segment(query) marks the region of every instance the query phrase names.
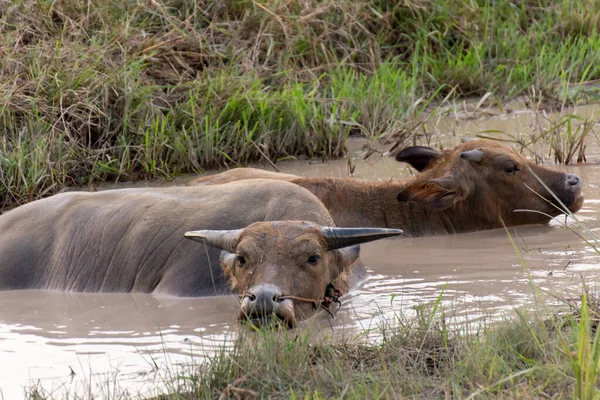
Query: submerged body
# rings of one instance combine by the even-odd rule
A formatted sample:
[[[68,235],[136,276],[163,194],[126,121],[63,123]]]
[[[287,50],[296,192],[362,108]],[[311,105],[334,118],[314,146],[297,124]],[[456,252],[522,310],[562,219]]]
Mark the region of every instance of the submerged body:
[[[21,289],[44,289],[89,292],[153,292],[179,296],[204,296],[230,293],[227,280],[220,269],[220,250],[184,239],[184,232],[201,229],[240,229],[258,221],[303,220],[326,226],[334,225],[326,209],[311,193],[293,184],[267,181],[256,181],[252,183],[240,182],[211,187],[122,189],[90,193],[76,192],[65,193],[24,205],[0,216],[0,290]],[[357,264],[353,276],[360,276],[365,270]]]
[[[316,195],[329,211],[337,226],[363,226],[400,228],[409,236],[423,236],[466,232],[537,223],[546,223],[553,217],[565,212],[560,204],[537,179],[535,174],[549,187],[570,211],[577,212],[583,204],[582,183],[578,177],[525,161],[512,149],[490,140],[472,140],[442,152],[427,147],[415,146],[402,151],[396,156],[397,161],[407,162],[420,171],[419,175],[407,182],[367,182],[349,178],[323,178],[297,177],[291,178],[286,174],[277,178],[275,173],[253,169],[237,169],[210,176],[198,178],[187,185],[208,185],[243,179],[250,180],[257,176],[294,183],[307,189]]]

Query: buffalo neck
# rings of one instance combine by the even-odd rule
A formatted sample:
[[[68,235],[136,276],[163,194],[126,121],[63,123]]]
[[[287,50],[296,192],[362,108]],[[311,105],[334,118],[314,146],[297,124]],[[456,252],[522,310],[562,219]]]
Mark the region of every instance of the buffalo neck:
[[[404,188],[408,182],[387,181],[383,182],[367,182],[349,178],[297,178],[292,182],[309,190],[319,198],[328,210],[337,226],[346,227],[386,227],[403,229],[406,236],[420,236],[453,233],[457,231],[454,226],[449,213],[442,211],[434,211],[422,205],[406,202],[399,202],[396,197]]]

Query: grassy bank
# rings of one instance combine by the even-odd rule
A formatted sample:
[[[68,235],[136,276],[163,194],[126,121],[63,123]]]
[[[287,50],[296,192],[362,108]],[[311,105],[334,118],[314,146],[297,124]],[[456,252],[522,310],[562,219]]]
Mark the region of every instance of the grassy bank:
[[[499,99],[526,93],[568,104],[597,98],[590,83],[600,78],[600,3],[591,0],[525,1],[422,0],[413,2],[357,1],[207,1],[15,0],[0,3],[0,208],[56,192],[63,186],[109,179],[163,178],[216,166],[265,158],[276,159],[297,155],[317,157],[338,156],[343,153],[345,138],[354,133],[375,137],[397,132],[434,100],[493,92]]]
[[[446,326],[443,314],[420,311],[415,318],[401,318],[382,328],[378,342],[358,344],[356,340],[341,343],[330,340],[316,344],[309,334],[278,336],[265,332],[240,340],[232,351],[225,351],[213,358],[196,373],[172,382],[175,393],[164,399],[191,399],[236,398],[236,394],[244,398],[295,398],[314,399],[337,398],[376,399],[421,398],[425,399],[442,398],[482,399],[489,398],[569,398],[590,399],[598,397],[598,364],[600,353],[600,342],[595,332],[595,323],[585,300],[578,314],[545,319],[536,313],[518,313],[500,326],[496,324],[489,326],[465,323],[452,327]],[[594,307],[592,314],[600,311]]]

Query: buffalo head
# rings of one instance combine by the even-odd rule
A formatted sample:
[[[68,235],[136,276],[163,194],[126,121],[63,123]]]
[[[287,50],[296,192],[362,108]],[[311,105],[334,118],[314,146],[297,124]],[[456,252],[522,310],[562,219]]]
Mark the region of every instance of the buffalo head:
[[[578,176],[540,166],[523,159],[512,149],[491,140],[477,139],[467,141],[455,147],[442,152],[420,146],[410,147],[399,152],[395,158],[399,161],[408,162],[421,172],[416,179],[409,183],[398,196],[399,201],[420,204],[434,210],[444,211],[450,220],[460,220],[464,224],[485,222],[485,226],[468,228],[475,230],[502,227],[502,221],[508,226],[547,222],[553,217],[563,213],[561,203],[573,212],[578,211],[583,205],[582,182]]]
[[[185,233],[185,237],[202,242],[207,245],[221,249],[221,265],[225,275],[229,278],[233,290],[237,291],[241,296],[240,320],[249,321],[258,326],[274,320],[293,328],[299,320],[307,318],[314,313],[314,302],[322,299],[329,284],[337,280],[344,280],[352,264],[359,258],[359,244],[401,234],[402,230],[377,228],[344,228],[324,227],[311,223],[295,221],[277,221],[275,222],[257,222],[243,229],[222,231],[214,230],[193,231]]]

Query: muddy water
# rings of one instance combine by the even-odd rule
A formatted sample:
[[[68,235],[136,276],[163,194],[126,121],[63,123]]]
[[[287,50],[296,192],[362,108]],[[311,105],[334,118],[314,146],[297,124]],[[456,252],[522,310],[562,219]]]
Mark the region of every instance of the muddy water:
[[[45,389],[56,394],[68,392],[93,393],[105,398],[116,391],[127,390],[131,393],[152,394],[164,389],[165,380],[223,346],[229,346],[237,331],[234,319],[236,300],[231,297],[185,299],[136,294],[86,294],[28,291],[0,292],[0,398],[22,398],[24,388],[39,384]],[[532,304],[531,281],[542,289],[558,295],[578,292],[582,278],[593,282],[600,278],[600,257],[576,235],[561,225],[565,218],[558,218],[546,226],[530,226],[509,229],[529,269],[523,269],[504,230],[427,238],[393,239],[363,245],[361,257],[371,270],[371,276],[342,300],[344,304],[332,321],[322,314],[307,323],[326,331],[333,329],[340,335],[375,327],[396,315],[411,312],[416,305],[431,303],[441,296],[443,305],[454,318],[473,320],[485,315],[503,316],[515,307]],[[530,113],[513,113],[491,118],[468,121],[455,119],[453,115],[437,121],[435,139],[447,145],[458,142],[459,136],[473,136],[485,130],[519,131],[527,133],[531,123]],[[583,178],[586,201],[578,216],[591,229],[600,235],[600,148],[590,140],[588,152],[588,164],[562,168]],[[356,175],[369,180],[407,177],[411,171],[389,158],[376,155],[362,161],[364,140],[353,140],[349,144]],[[277,163],[281,171],[306,176],[348,176],[348,159],[343,159],[325,163],[301,161]],[[576,110],[580,114],[589,116],[596,109],[589,107]]]

